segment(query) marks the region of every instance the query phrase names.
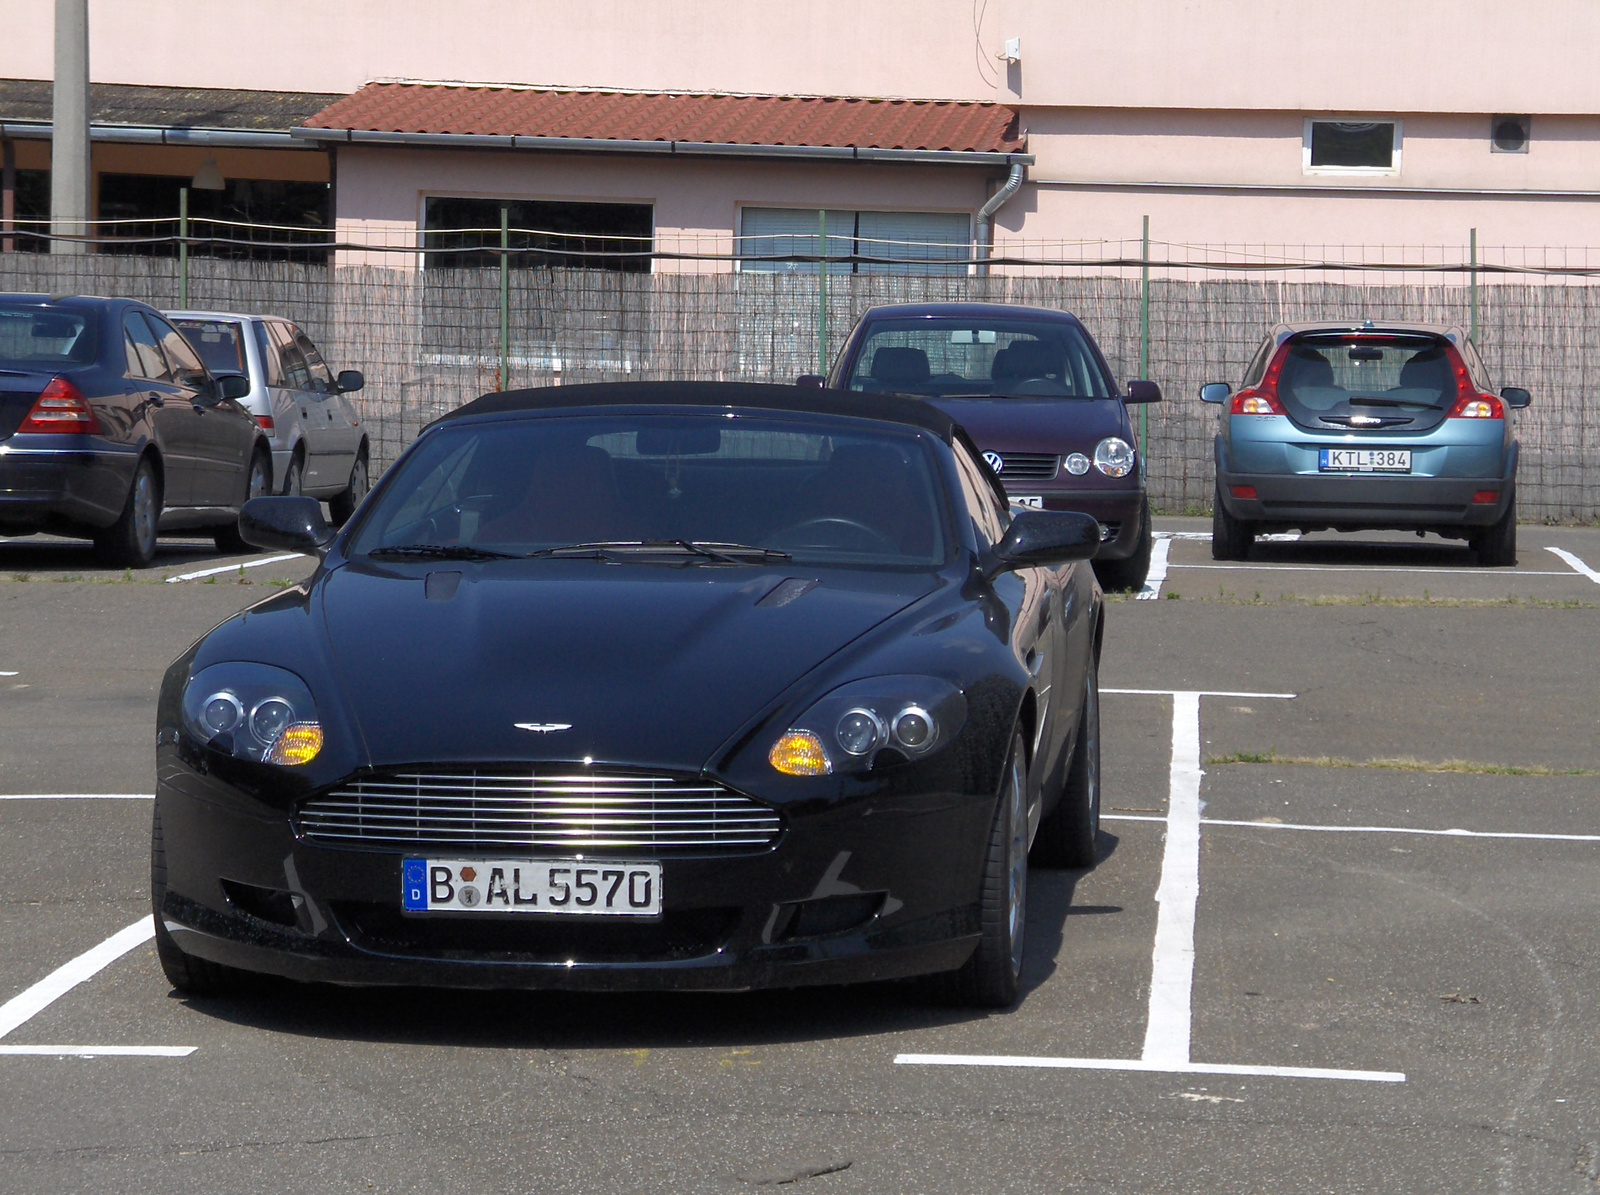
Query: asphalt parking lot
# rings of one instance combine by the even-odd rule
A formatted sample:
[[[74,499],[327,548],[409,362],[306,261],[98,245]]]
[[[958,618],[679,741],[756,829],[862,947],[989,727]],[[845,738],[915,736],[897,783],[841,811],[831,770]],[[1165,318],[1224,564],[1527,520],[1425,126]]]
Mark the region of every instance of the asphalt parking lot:
[[[308,573],[307,559],[219,558],[202,542],[165,541],[155,570],[133,576],[96,571],[86,546],[42,539],[0,543],[0,1186],[18,1190],[736,1191],[768,1184],[872,1192],[1600,1192],[1600,758],[1600,530],[1523,526],[1517,569],[1479,570],[1463,547],[1433,538],[1320,535],[1261,544],[1248,564],[1215,565],[1202,520],[1159,520],[1158,566],[1145,593],[1111,601],[1101,682],[1105,689],[1104,861],[1091,873],[1036,871],[1031,878],[1025,999],[1012,1012],[984,1015],[932,1007],[898,985],[727,996],[613,997],[302,988],[273,982],[232,1001],[178,999],[161,977],[146,930],[153,700],[165,664],[218,620]]]

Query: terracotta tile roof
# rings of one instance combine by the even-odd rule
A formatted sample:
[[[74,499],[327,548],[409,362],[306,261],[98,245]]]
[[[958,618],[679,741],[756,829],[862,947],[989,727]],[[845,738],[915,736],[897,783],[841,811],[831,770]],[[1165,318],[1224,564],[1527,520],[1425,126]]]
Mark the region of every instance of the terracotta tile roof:
[[[374,82],[334,103],[306,121],[306,128],[381,132],[542,137],[738,145],[773,145],[996,153],[1023,152],[1015,110],[998,104],[971,102],[613,92]]]

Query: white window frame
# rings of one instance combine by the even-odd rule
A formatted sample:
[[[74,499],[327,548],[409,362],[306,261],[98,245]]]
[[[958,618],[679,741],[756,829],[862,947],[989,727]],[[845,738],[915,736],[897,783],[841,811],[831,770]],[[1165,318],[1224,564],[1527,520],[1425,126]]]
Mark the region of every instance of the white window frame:
[[[1397,117],[1365,115],[1323,115],[1305,118],[1303,124],[1302,173],[1309,176],[1358,176],[1393,177],[1401,174],[1403,141],[1403,120]],[[1345,124],[1360,124],[1371,123],[1392,125],[1394,130],[1392,163],[1389,167],[1317,166],[1311,164],[1313,126],[1318,123]]]

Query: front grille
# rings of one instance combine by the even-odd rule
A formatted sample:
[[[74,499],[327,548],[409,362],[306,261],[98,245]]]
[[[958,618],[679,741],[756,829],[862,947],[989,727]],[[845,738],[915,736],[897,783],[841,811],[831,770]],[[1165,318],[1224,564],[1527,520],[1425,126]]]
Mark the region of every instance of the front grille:
[[[643,774],[600,772],[575,764],[509,764],[458,771],[387,772],[365,777],[302,805],[296,815],[296,831],[309,840],[343,846],[413,846],[422,844],[459,849],[521,849],[602,850],[635,848],[651,851],[747,851],[770,846],[783,830],[777,811],[711,781]]]
[[[1003,481],[1030,480],[1050,480],[1056,476],[1060,458],[1052,454],[1006,452],[999,454],[1003,463],[997,473]]]

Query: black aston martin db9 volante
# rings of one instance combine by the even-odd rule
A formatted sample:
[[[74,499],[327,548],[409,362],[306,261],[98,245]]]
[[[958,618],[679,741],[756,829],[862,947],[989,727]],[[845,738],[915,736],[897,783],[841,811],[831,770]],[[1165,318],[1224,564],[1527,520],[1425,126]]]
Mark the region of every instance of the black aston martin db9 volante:
[[[967,436],[936,406],[900,397],[723,383],[633,383],[488,394],[429,426],[336,535],[309,498],[255,498],[241,513],[241,532],[258,546],[319,553],[315,575],[222,623],[172,664],[160,693],[152,880],[159,959],[174,986],[195,993],[225,991],[249,972],[350,983],[587,989],[735,989],[927,976],[952,1000],[1003,1007],[1017,997],[1029,861],[1090,867],[1098,829],[1100,592],[1087,562],[1100,542],[1096,520],[1074,512],[1010,511],[1003,489]]]

